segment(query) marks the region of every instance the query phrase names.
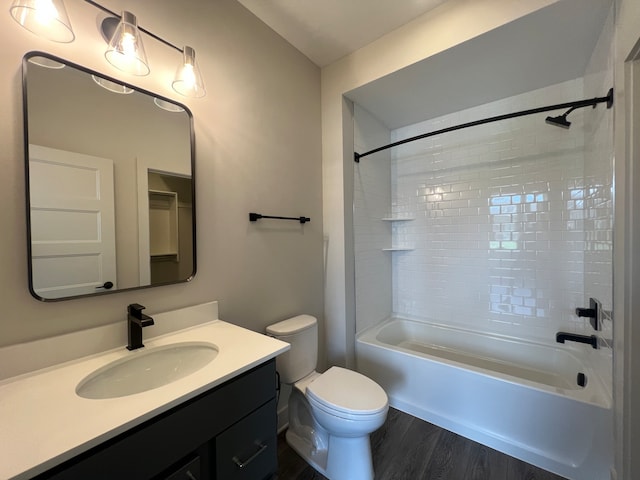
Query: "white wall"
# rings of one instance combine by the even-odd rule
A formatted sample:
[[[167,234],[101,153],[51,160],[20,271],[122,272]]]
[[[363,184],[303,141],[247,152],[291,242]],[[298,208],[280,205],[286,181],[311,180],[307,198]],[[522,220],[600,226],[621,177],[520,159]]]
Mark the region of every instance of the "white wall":
[[[392,296],[391,253],[382,250],[392,245],[392,223],[381,220],[392,215],[390,151],[386,150],[367,157],[366,161],[354,164],[354,186],[353,215],[355,271],[355,287],[356,331],[359,332],[389,317],[392,312]],[[356,104],[354,108],[354,141],[355,151],[362,153],[386,144],[390,143],[390,131],[371,114]]]
[[[351,220],[345,212],[345,205],[352,205],[353,186],[353,148],[349,151],[344,142],[350,137],[346,129],[352,120],[348,117],[342,94],[376,79],[438,53],[553,3],[556,0],[539,0],[524,2],[506,2],[502,0],[451,0],[361,49],[322,69],[322,135],[324,230],[326,246],[326,283],[325,297],[326,343],[332,347],[328,354],[329,362],[335,364],[350,364],[353,360],[351,356],[355,335],[354,299],[349,294],[348,282],[354,282],[347,274],[348,266],[353,264],[353,253],[347,250]]]
[[[640,104],[640,23],[640,3],[635,0],[616,0],[614,74],[616,103],[614,109],[615,169],[614,276],[614,305],[615,317],[614,340],[614,394],[616,418],[616,467],[617,479],[631,479],[640,478],[640,458],[637,454],[640,449],[640,380],[638,382],[640,367],[640,328],[638,322],[640,315],[640,296],[638,292],[640,281],[640,259],[637,253],[637,247],[640,237],[640,212],[637,207],[640,203],[640,178],[638,166],[638,151],[640,140],[637,133],[640,122],[638,111]]]
[[[613,235],[614,205],[613,200],[614,182],[614,110],[601,108],[585,116],[585,214],[584,223],[585,237],[584,282],[585,302],[590,297],[596,298],[603,304],[603,314],[602,337],[609,346],[613,346]],[[584,78],[584,90],[586,98],[601,96],[614,86],[614,8],[612,7],[586,70]],[[607,375],[612,375],[612,366],[608,365]]]
[[[140,25],[179,45],[188,44],[196,49],[208,92],[206,98],[195,100],[182,99],[169,86],[181,54],[147,37],[144,41],[153,73],[146,77],[122,76],[127,82],[187,104],[194,114],[196,145],[196,164],[198,272],[191,283],[54,303],[40,303],[28,294],[27,277],[21,70],[22,55],[31,50],[45,51],[114,77],[120,74],[103,59],[105,44],[96,27],[102,17],[97,9],[83,1],[65,1],[77,38],[72,44],[56,44],[37,37],[16,24],[5,9],[0,17],[1,37],[5,46],[0,53],[3,68],[0,74],[0,160],[3,170],[0,180],[1,221],[3,228],[0,238],[0,345],[7,345],[111,323],[122,323],[122,332],[125,339],[125,307],[134,301],[146,305],[150,314],[215,299],[220,301],[220,318],[260,331],[269,323],[303,312],[323,317],[323,281],[320,118],[320,73],[318,68],[234,0],[200,1],[138,0],[133,6]],[[283,222],[248,223],[249,211],[278,215],[309,216],[312,221],[304,226]],[[113,0],[108,6],[118,11],[130,2]]]

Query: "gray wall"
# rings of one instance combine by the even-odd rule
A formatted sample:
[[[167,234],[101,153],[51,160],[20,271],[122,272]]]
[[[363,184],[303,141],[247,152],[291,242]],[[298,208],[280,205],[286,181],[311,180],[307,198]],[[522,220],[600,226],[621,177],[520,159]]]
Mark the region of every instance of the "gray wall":
[[[192,100],[182,98],[170,89],[170,82],[181,55],[150,38],[144,40],[152,71],[146,78],[120,74],[104,60],[104,43],[96,28],[103,14],[85,2],[65,2],[77,37],[72,44],[56,44],[40,38],[19,27],[6,12],[0,16],[1,34],[6,46],[0,53],[0,141],[2,145],[0,191],[2,233],[0,237],[0,347],[115,322],[123,322],[126,304],[139,301],[150,314],[211,300],[220,300],[220,318],[259,331],[269,323],[303,312],[323,318],[323,295],[320,97],[320,71],[315,65],[233,0],[201,1],[140,0],[133,8],[141,26],[177,44],[195,47],[208,92],[204,99]],[[41,303],[31,297],[27,288],[26,225],[25,216],[21,70],[22,55],[31,50],[45,51],[186,104],[194,114],[196,144],[198,273],[191,283],[54,303]],[[297,224],[263,222],[251,225],[247,220],[250,211],[279,215],[308,216],[313,220],[302,228]],[[116,10],[126,5],[108,5]]]

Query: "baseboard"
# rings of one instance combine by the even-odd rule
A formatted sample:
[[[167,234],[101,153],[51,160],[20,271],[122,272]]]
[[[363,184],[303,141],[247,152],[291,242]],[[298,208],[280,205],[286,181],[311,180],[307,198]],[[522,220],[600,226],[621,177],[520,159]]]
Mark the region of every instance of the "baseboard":
[[[288,405],[284,405],[278,410],[277,415],[278,419],[277,423],[278,429],[278,433],[280,433],[285,430],[288,426]]]

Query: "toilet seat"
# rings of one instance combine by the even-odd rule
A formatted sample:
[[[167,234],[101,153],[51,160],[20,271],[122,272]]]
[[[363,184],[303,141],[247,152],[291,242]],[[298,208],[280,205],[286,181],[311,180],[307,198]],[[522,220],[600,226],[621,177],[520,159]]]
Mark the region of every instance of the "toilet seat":
[[[335,416],[355,420],[386,413],[388,406],[388,398],[384,390],[377,383],[365,376],[354,371],[334,366],[316,378],[306,386],[306,395],[309,401],[317,407]]]

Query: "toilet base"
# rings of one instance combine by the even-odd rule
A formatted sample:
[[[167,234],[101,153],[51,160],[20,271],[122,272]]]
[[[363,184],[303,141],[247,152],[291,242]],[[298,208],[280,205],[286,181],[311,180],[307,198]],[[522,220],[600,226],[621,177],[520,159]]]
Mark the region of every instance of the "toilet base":
[[[374,480],[374,474],[371,453],[369,433],[380,427],[386,418],[386,410],[377,415],[367,415],[357,420],[347,419],[333,415],[319,407],[315,409],[300,389],[297,383],[289,398],[289,427],[286,433],[287,443],[313,468],[331,480]]]
[[[329,454],[327,460],[327,467],[325,476],[332,480],[374,480],[374,473],[370,445],[370,437],[367,435],[362,437],[346,437],[330,436],[329,441]]]
[[[363,437],[345,437],[329,436],[329,449],[317,449],[306,439],[298,435],[290,429],[286,432],[287,443],[310,465],[317,471],[331,480],[374,480],[374,472],[371,458],[370,440],[368,435]]]
[[[327,450],[314,448],[314,446],[306,439],[298,435],[290,429],[288,429],[285,435],[288,445],[310,465],[317,471],[323,475],[328,477],[326,470],[327,462]]]

